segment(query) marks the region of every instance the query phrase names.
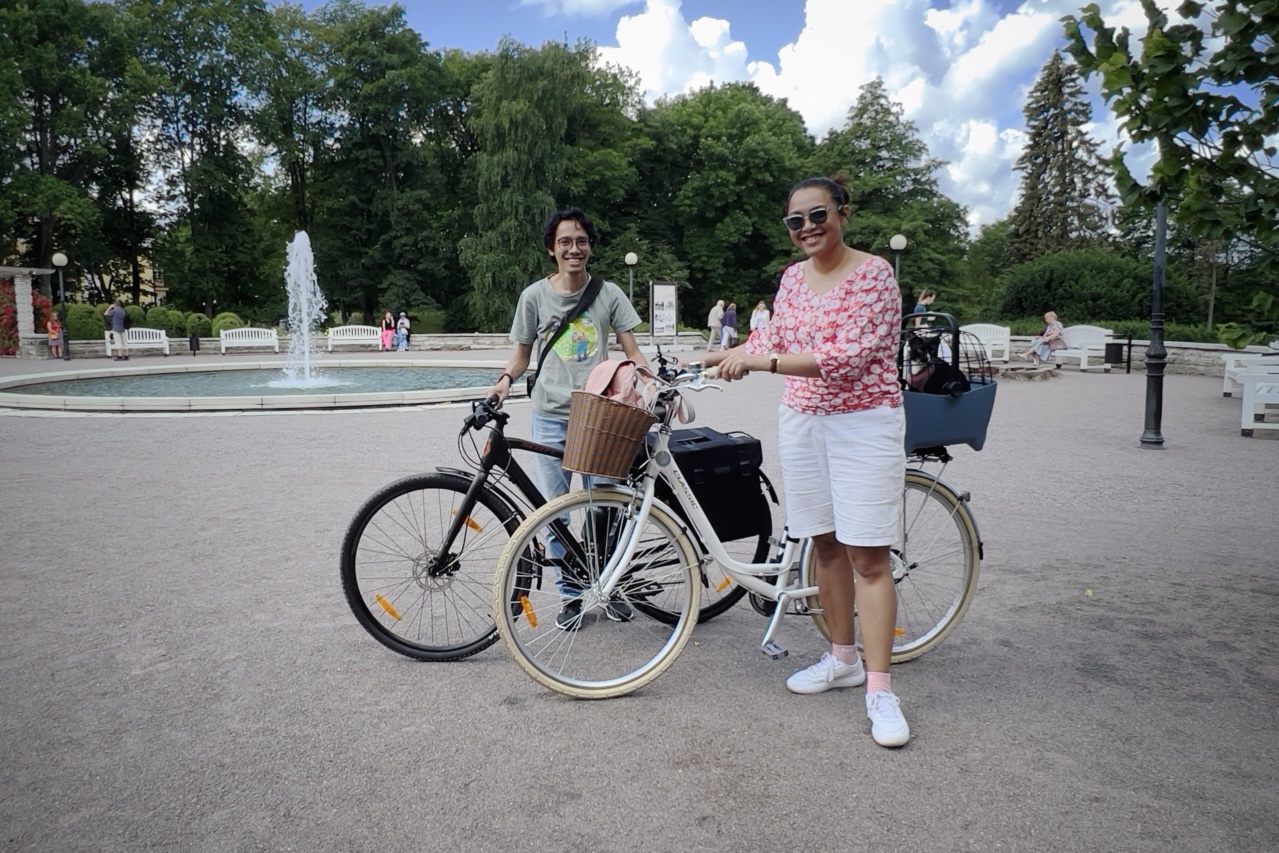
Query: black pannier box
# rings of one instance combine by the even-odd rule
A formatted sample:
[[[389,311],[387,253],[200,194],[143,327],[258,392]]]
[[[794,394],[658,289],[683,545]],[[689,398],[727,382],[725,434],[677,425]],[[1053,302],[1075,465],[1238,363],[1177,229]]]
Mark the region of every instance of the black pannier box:
[[[771,534],[771,515],[760,477],[763,454],[760,441],[746,434],[725,434],[709,428],[673,430],[669,445],[679,469],[694,491],[702,508],[720,539],[726,541]],[[682,514],[680,507],[663,482],[659,481],[656,496]],[[650,443],[657,437],[650,433]]]

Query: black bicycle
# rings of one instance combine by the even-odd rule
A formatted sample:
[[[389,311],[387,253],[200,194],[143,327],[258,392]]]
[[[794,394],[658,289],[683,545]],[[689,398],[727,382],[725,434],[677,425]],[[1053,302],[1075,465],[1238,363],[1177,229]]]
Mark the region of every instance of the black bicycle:
[[[516,450],[562,458],[564,451],[504,433],[509,417],[494,397],[473,403],[458,436],[459,452],[472,470],[445,467],[401,479],[382,488],[365,502],[349,525],[342,545],[340,567],[345,596],[358,622],[379,642],[396,652],[418,660],[451,661],[471,656],[493,644],[499,636],[490,609],[494,568],[508,540],[527,516],[547,501],[511,453]],[[703,589],[699,621],[709,620],[731,608],[747,592],[709,559],[701,569]],[[754,535],[726,544],[737,560],[763,563],[770,549],[771,517],[764,517]],[[673,373],[676,362],[657,353],[659,372]],[[775,505],[776,496],[761,472],[760,484]],[[565,531],[565,541],[576,539]]]

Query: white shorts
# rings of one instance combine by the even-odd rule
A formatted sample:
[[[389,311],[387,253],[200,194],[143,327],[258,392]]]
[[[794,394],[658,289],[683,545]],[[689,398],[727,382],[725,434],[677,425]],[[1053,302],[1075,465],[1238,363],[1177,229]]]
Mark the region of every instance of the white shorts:
[[[828,415],[813,415],[798,412],[779,406],[779,457],[783,480],[787,525],[792,536],[804,538],[833,531],[842,544],[860,546],[886,546],[897,542],[904,488],[905,466],[904,438],[905,424],[904,408],[883,406],[861,411]]]

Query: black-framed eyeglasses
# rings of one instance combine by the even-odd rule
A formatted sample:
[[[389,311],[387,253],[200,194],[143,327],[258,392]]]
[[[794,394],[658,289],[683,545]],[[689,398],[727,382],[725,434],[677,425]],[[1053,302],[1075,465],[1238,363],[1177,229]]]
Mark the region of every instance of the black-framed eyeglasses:
[[[828,220],[830,213],[837,209],[827,206],[819,206],[811,209],[806,215],[798,213],[783,217],[782,221],[791,232],[799,232],[804,226],[805,219],[815,226],[820,226]]]
[[[586,249],[590,247],[591,243],[589,237],[578,237],[576,239],[565,237],[556,240],[556,245],[562,249],[567,249],[575,247],[579,249]]]

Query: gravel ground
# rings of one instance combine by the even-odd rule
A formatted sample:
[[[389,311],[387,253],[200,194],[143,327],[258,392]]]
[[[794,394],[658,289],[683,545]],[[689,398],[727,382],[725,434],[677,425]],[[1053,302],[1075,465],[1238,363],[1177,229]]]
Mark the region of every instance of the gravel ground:
[[[780,634],[792,657],[775,663],[756,650],[766,622],[744,604],[699,629],[682,657],[656,683],[624,699],[579,703],[542,690],[507,659],[500,644],[461,663],[424,665],[394,655],[365,634],[348,611],[338,581],[338,545],[352,513],[373,490],[407,473],[454,464],[461,407],[330,413],[179,416],[0,414],[0,756],[0,850],[772,851],[776,850],[1265,851],[1279,850],[1279,657],[1276,501],[1279,496],[1279,435],[1238,436],[1238,401],[1221,398],[1219,378],[1167,377],[1162,451],[1141,450],[1145,377],[1068,372],[1048,382],[1002,384],[985,451],[958,450],[945,478],[971,493],[986,550],[978,596],[961,626],[937,649],[893,674],[915,737],[902,751],[881,750],[868,737],[860,689],[799,698],[784,690],[784,676],[822,652],[821,636],[803,619],[788,620]],[[774,409],[782,381],[766,374],[698,398],[698,424],[758,434],[776,483]],[[0,359],[0,376],[62,367]],[[527,434],[528,406],[513,403],[513,434]]]

